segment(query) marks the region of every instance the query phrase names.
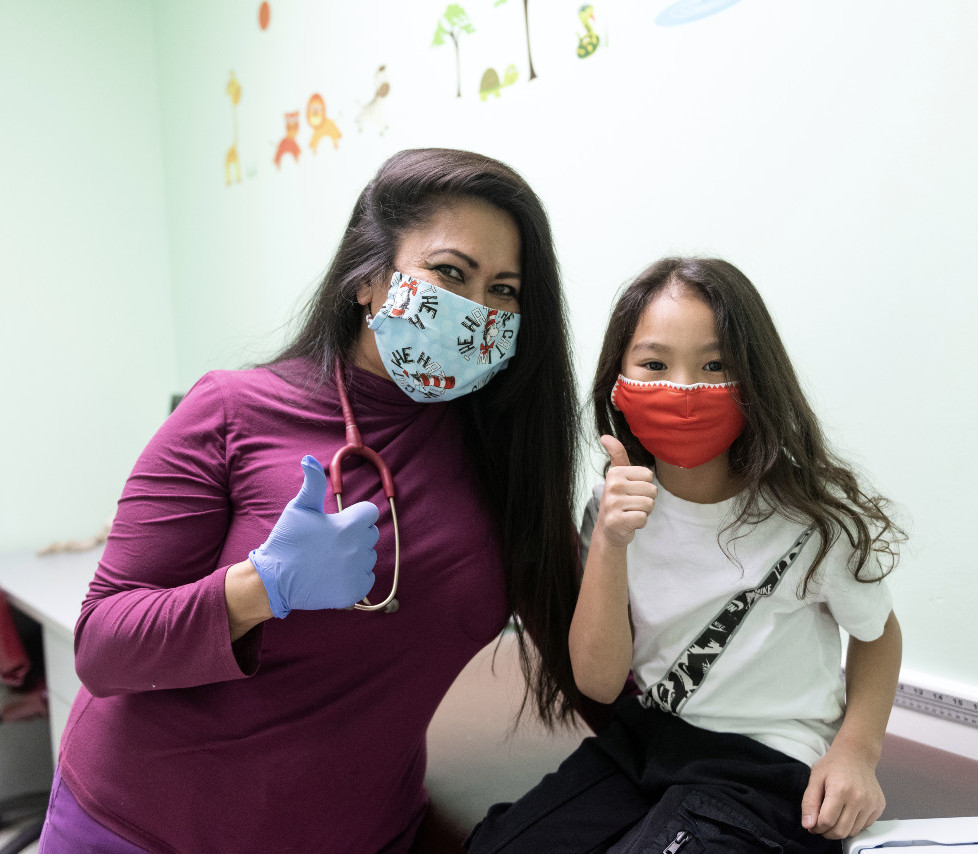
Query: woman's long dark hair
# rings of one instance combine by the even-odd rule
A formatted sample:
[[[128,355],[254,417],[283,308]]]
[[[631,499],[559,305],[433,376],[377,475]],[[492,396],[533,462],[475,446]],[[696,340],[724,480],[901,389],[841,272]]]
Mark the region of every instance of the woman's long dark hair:
[[[549,724],[567,719],[579,702],[566,643],[577,592],[578,562],[573,513],[577,455],[576,388],[570,360],[563,297],[548,218],[537,196],[517,172],[495,160],[472,152],[442,149],[405,150],[390,158],[361,193],[333,261],[309,303],[298,335],[271,363],[302,357],[328,367],[336,356],[348,364],[363,326],[363,307],[356,301],[363,284],[391,278],[397,249],[405,233],[424,224],[439,209],[459,198],[479,198],[509,213],[517,223],[522,242],[520,306],[521,318],[517,353],[487,386],[448,405],[458,406],[471,456],[478,469],[481,486],[498,519],[510,612],[515,616],[522,667],[543,720]],[[534,641],[536,655],[527,643],[524,632]]]
[[[721,259],[665,258],[645,270],[625,289],[612,311],[592,389],[592,405],[599,434],[613,434],[624,444],[631,460],[654,466],[654,457],[633,437],[621,412],[613,407],[609,396],[621,370],[622,358],[647,305],[668,286],[686,287],[706,300],[713,310],[722,358],[730,380],[739,381],[738,394],[747,427],[730,448],[731,469],[745,481],[740,514],[727,530],[770,516],[776,508],[789,517],[815,524],[821,545],[800,589],[806,593],[829,549],[840,535],[846,535],[852,547],[850,567],[856,579],[870,583],[891,572],[897,562],[899,545],[907,536],[887,515],[888,501],[878,494],[865,492],[851,466],[830,450],[817,418],[806,399],[778,333],[757,289],[739,269]],[[881,571],[864,572],[873,553],[880,559]]]

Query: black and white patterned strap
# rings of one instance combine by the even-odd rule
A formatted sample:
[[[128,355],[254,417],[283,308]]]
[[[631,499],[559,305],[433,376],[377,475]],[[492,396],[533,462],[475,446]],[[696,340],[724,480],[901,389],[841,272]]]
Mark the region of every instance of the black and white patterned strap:
[[[775,564],[759,586],[743,591],[732,598],[689,647],[681,653],[663,679],[648,688],[639,701],[647,708],[654,704],[665,711],[678,714],[684,705],[703,682],[714,664],[757,601],[772,594],[777,587],[788,568],[792,565],[816,528],[810,526]]]

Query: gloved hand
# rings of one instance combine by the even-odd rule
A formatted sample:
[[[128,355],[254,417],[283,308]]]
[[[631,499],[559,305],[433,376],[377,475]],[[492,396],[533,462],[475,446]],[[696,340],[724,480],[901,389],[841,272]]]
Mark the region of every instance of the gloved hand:
[[[274,617],[283,618],[293,609],[306,610],[350,607],[367,595],[375,581],[373,570],[377,557],[374,547],[379,537],[376,522],[379,516],[378,508],[371,502],[356,503],[335,514],[324,513],[327,480],[323,467],[314,457],[307,455],[300,461],[304,471],[304,482],[297,496],[288,503],[265,543],[249,555],[265,587]]]

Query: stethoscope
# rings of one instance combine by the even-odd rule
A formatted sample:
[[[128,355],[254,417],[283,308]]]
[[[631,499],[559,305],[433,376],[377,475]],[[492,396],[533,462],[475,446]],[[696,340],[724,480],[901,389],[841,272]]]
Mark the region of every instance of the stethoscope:
[[[392,475],[387,465],[373,449],[365,446],[355,421],[348,398],[340,360],[334,362],[334,375],[338,394],[343,413],[346,431],[346,444],[335,453],[329,466],[330,479],[338,510],[342,512],[342,460],[349,454],[359,455],[372,462],[380,476],[384,493],[389,501],[394,529],[395,559],[393,579],[391,592],[384,601],[377,604],[371,604],[365,596],[361,603],[356,603],[353,608],[365,611],[383,611],[387,613],[393,613],[398,610],[399,604],[396,596],[399,574],[399,531],[394,500],[395,493]]]

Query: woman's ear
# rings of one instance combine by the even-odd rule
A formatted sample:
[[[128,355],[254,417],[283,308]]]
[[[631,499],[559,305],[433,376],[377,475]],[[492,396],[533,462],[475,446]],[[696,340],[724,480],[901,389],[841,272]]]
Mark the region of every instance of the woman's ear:
[[[373,290],[373,286],[371,282],[365,281],[361,286],[357,294],[357,302],[363,306],[370,306],[372,302]]]

